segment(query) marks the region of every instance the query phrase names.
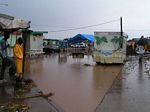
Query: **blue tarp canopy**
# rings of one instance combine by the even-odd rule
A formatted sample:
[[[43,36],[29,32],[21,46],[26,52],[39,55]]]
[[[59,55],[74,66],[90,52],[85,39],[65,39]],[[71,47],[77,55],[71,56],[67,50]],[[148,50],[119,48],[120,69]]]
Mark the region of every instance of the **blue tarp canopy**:
[[[93,43],[94,41],[94,36],[89,34],[77,34],[77,35],[70,39],[69,40],[68,42],[70,43],[74,43],[73,44],[87,41],[90,43]]]

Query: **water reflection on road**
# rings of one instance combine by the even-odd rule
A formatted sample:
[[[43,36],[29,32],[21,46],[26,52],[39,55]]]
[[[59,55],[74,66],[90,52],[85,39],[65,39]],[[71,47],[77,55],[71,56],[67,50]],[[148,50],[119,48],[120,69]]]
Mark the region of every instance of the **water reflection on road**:
[[[79,59],[75,57],[73,58],[67,54],[55,54],[39,59],[33,59],[26,62],[26,74],[33,79],[38,86],[44,93],[52,92],[56,93],[52,99],[53,100],[64,109],[65,112],[93,112],[96,107],[100,102],[102,99],[104,95],[108,90],[121,69],[121,65],[95,65],[90,55],[85,55],[84,58],[81,55]]]
[[[142,63],[139,63],[138,56],[133,56],[127,57],[130,59],[124,65],[122,72],[117,79],[110,90],[109,91],[102,103],[97,108],[96,112],[149,112],[150,110],[150,105],[149,107],[150,98],[149,100],[150,94],[150,59],[148,54],[147,56],[143,57],[143,59]]]

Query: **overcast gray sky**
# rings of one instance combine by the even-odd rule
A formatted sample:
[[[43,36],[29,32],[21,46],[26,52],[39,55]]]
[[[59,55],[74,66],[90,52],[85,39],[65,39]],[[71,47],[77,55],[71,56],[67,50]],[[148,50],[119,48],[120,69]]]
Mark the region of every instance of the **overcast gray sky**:
[[[149,7],[150,1],[148,0],[0,0],[0,12],[6,14],[27,20],[31,21],[31,29],[40,31],[42,30],[47,31],[64,30],[66,29],[80,27],[85,26],[102,23],[109,21],[118,19],[122,16],[123,18],[123,29],[129,36],[129,38],[138,37],[142,35],[146,36],[150,36],[150,15],[148,11],[149,11],[150,5]],[[58,38],[58,39],[71,37],[74,36],[79,33],[88,34],[93,34],[94,31],[120,31],[120,25],[119,20],[118,21],[108,24],[90,28],[70,31],[60,32],[49,32],[48,37],[51,38]],[[7,2],[8,6],[1,5]]]

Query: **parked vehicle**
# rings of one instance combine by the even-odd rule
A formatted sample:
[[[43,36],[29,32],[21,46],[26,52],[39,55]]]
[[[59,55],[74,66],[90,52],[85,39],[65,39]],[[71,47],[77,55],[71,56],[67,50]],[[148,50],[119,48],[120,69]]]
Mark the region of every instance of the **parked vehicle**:
[[[94,45],[93,58],[96,63],[123,63],[126,57],[126,45],[127,35],[123,33],[123,35],[122,37],[120,32],[95,32],[94,35],[95,36]]]
[[[56,53],[60,51],[60,50],[59,46],[55,45],[48,45],[43,48],[43,52],[50,53]]]

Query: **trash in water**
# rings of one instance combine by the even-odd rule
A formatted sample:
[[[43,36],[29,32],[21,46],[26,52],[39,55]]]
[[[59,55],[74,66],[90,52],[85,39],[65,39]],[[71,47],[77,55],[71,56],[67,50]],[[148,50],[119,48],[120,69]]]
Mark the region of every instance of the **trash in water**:
[[[22,103],[18,102],[20,103],[13,102],[9,102],[9,103],[1,105],[0,106],[0,112],[28,112],[29,108],[31,108],[31,106],[30,106],[25,103]]]

